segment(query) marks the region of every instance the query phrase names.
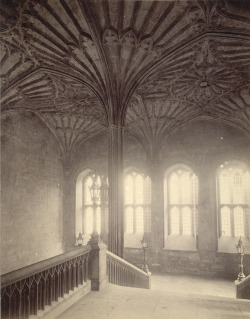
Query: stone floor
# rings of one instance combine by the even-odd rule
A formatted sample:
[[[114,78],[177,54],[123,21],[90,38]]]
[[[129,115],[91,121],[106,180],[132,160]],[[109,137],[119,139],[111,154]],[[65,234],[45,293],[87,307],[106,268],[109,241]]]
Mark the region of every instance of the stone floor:
[[[122,287],[109,284],[105,289],[99,292],[91,292],[85,297],[79,301],[57,318],[60,319],[81,319],[85,318],[98,319],[106,318],[109,319],[164,319],[235,319],[239,318],[250,319],[250,301],[237,299],[235,297],[235,289],[234,285],[231,281],[221,280],[214,280],[203,278],[188,276],[166,275],[168,276],[152,275],[152,290]]]
[[[164,275],[155,275],[155,274],[151,276],[151,290],[163,290],[171,292],[188,294],[192,293],[193,294],[205,295],[225,297],[231,298],[235,298],[236,294],[234,282],[230,280],[220,279],[213,279],[205,277],[192,276],[172,274]]]

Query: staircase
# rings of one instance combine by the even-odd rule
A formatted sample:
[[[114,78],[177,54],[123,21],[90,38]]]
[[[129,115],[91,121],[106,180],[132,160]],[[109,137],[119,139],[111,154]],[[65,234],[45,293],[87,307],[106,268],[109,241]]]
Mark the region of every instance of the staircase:
[[[150,289],[151,285],[151,273],[146,273],[130,263],[108,251],[107,252],[107,268],[108,282],[116,285],[139,288]]]
[[[236,288],[236,296],[237,298],[246,299],[250,300],[250,275],[241,281],[236,280],[235,282]]]
[[[102,243],[93,246],[89,245],[71,251],[9,273],[5,274],[1,277],[1,319],[13,319],[54,318],[58,316],[74,303],[92,290],[101,290],[107,283],[107,281],[116,285],[149,289],[151,274],[144,272],[121,258],[110,252],[106,251],[106,246]]]

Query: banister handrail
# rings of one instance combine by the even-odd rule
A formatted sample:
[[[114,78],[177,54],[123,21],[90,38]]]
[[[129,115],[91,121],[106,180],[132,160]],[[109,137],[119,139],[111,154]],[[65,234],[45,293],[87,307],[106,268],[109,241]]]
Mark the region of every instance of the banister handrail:
[[[24,267],[5,274],[1,275],[1,287],[3,288],[13,283],[24,279],[37,273],[41,272],[45,270],[53,267],[60,263],[66,262],[66,261],[84,254],[90,252],[91,248],[89,245],[87,245],[83,247],[79,247],[75,249],[56,256]]]
[[[240,281],[236,280],[235,283],[236,286],[241,287],[239,286],[244,286],[249,280],[250,282],[250,275],[248,275],[248,276],[244,278],[244,279]]]
[[[122,286],[141,288],[150,289],[151,283],[151,272],[145,272],[135,266],[127,261],[108,251],[107,252],[107,274],[109,283],[110,283]]]
[[[88,272],[91,247],[89,245],[77,248],[60,255],[42,261],[5,274],[1,276],[2,285],[1,290],[1,319],[8,319],[16,318],[21,319],[28,319],[32,315],[37,315],[39,310],[45,310],[45,306],[51,306],[53,302],[57,302],[60,298],[64,298],[65,294],[68,294],[76,288],[84,288],[88,286],[88,282],[89,276]]]
[[[240,281],[236,280],[235,282],[236,290],[236,298],[245,299],[246,299],[250,300],[250,275],[246,276],[244,279]]]
[[[140,269],[134,265],[130,263],[124,259],[120,257],[109,251],[107,251],[107,255],[111,258],[112,258],[120,262],[125,266],[132,269],[137,272],[141,274],[147,276],[151,274],[149,273],[147,273]]]

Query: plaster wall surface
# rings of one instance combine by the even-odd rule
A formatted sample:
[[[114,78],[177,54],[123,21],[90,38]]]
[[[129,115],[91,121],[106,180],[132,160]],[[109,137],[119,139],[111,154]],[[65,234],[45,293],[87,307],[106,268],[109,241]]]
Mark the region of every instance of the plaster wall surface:
[[[57,145],[54,138],[45,125],[35,115],[30,113],[9,112],[2,115],[2,124],[1,131],[2,135],[1,168],[2,173],[1,188],[1,196],[2,200],[1,215],[1,270],[2,274],[9,272],[53,256],[62,253],[62,216],[63,172]]]

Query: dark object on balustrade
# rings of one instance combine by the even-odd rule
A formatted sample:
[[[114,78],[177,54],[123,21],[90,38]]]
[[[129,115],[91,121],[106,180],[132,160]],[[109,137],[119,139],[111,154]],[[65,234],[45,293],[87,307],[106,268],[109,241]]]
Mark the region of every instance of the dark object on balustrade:
[[[242,281],[245,277],[244,273],[243,272],[243,262],[244,254],[244,250],[246,246],[244,246],[242,241],[240,236],[240,238],[237,245],[234,246],[237,248],[237,249],[239,257],[239,263],[240,261],[239,267],[240,273],[239,271],[238,277],[238,281]]]
[[[81,233],[79,233],[78,238],[76,238],[78,246],[79,247],[81,247],[83,245],[83,241],[84,239]]]
[[[145,237],[144,235],[141,241],[142,248],[144,253],[144,262],[142,268],[143,271],[147,273],[149,273],[149,271],[146,260],[146,250],[148,249],[148,245],[146,241]]]

